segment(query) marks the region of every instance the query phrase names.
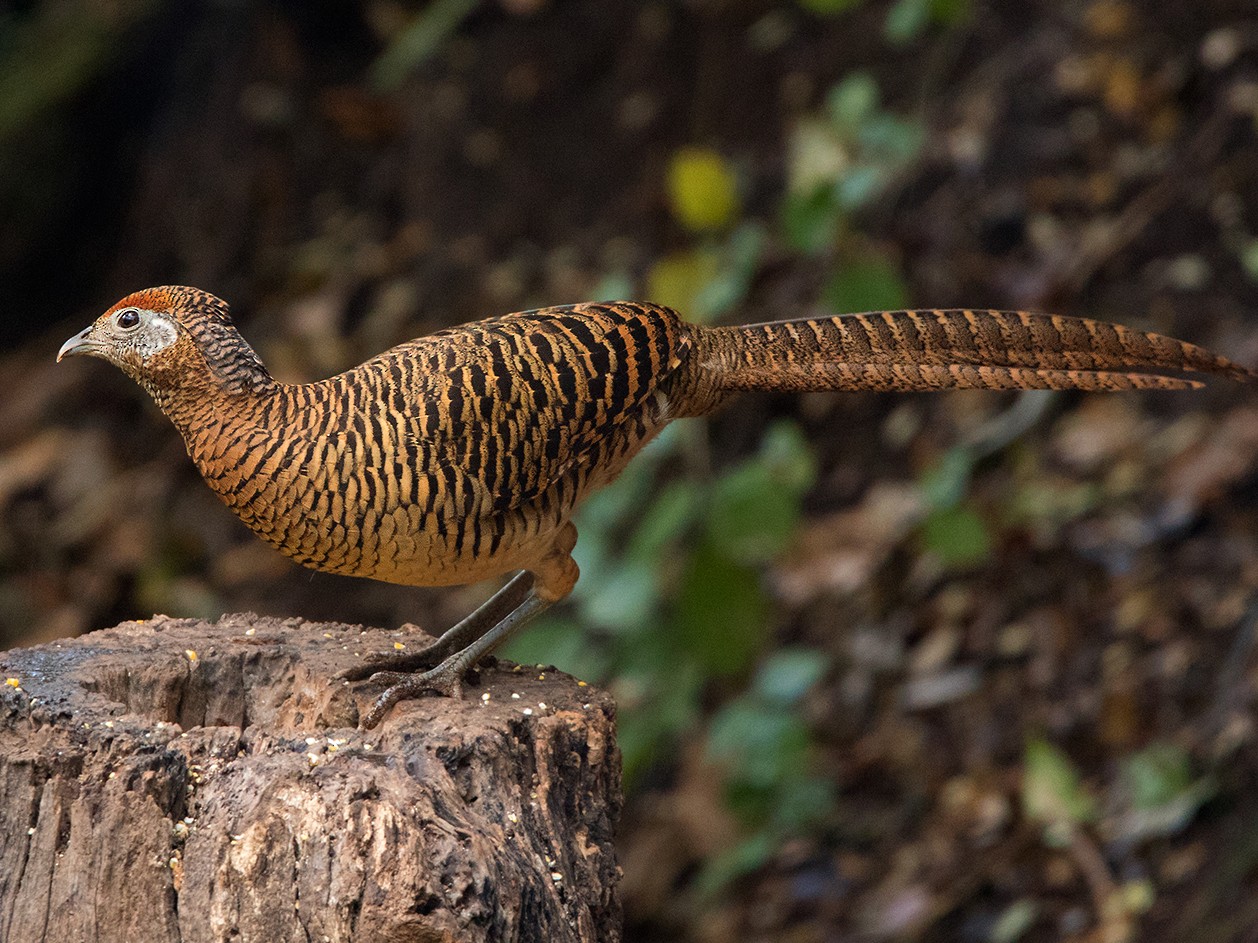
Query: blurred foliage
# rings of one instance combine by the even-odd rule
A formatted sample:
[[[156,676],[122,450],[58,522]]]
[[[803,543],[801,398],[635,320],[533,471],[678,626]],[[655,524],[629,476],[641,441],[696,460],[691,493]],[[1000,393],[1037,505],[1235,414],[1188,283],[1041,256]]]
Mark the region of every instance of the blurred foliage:
[[[931,25],[953,26],[963,23],[972,15],[971,0],[897,0],[888,9],[884,22],[884,36],[890,43],[903,44],[919,39]],[[800,6],[813,13],[824,16],[834,16],[848,12],[864,4],[868,0],[798,0]]]
[[[825,287],[822,298],[826,306],[835,313],[902,309],[908,305],[907,291],[895,266],[885,255],[867,253],[861,256],[849,258],[830,279]]]
[[[1212,777],[1194,777],[1190,756],[1181,748],[1169,743],[1154,743],[1121,759],[1121,775],[1111,781],[1111,794],[1103,799],[1085,783],[1076,766],[1062,750],[1039,737],[1027,742],[1023,768],[1022,801],[1025,816],[1042,827],[1044,840],[1050,847],[1068,850],[1089,882],[1093,895],[1099,899],[1098,914],[1106,938],[1129,939],[1135,931],[1132,919],[1152,908],[1156,892],[1152,882],[1143,878],[1122,881],[1111,873],[1090,832],[1097,830],[1107,835],[1111,843],[1124,844],[1167,837],[1181,830],[1215,791]]]
[[[668,170],[668,192],[673,215],[681,224],[695,232],[719,231],[731,225],[737,217],[740,209],[735,174],[720,154],[706,148],[684,148],[674,154]]]
[[[687,317],[705,324],[731,310],[744,298],[758,266],[767,239],[763,225],[753,220],[739,222],[740,203],[735,171],[723,157],[710,149],[684,148],[678,151],[670,162],[666,184],[672,215],[683,227],[703,237],[697,244],[666,256],[656,262],[647,273],[647,294],[655,301],[687,313]]]
[[[1079,828],[1096,820],[1098,816],[1098,804],[1091,792],[1084,784],[1077,769],[1066,754],[1048,741],[1037,738],[1028,742],[1024,759],[1022,797],[1023,810],[1027,818],[1043,827],[1045,840],[1050,846],[1063,847],[1071,844]]]
[[[920,123],[883,109],[876,80],[866,72],[854,72],[835,85],[826,96],[824,109],[796,125],[789,143],[788,187],[780,215],[782,232],[790,249],[830,268],[819,301],[833,313],[905,308],[909,295],[894,258],[854,233],[853,215],[874,202],[893,180],[919,156],[925,132]]]
[[[790,836],[817,825],[833,812],[835,784],[814,771],[814,741],[798,702],[828,666],[822,653],[787,648],[767,656],[773,606],[764,585],[763,572],[796,538],[803,498],[816,477],[815,458],[797,426],[782,422],[767,429],[757,453],[712,477],[701,460],[703,430],[676,422],[609,488],[591,498],[579,513],[576,558],[583,575],[573,595],[585,639],[553,619],[513,643],[506,654],[523,661],[545,660],[611,685],[620,706],[620,742],[628,785],[694,735],[708,706],[707,754],[724,771],[726,800],[745,830],[742,840],[708,864],[699,886],[708,893],[761,864]],[[894,259],[852,235],[851,216],[873,201],[919,151],[923,134],[919,124],[882,109],[873,77],[855,72],[833,87],[819,113],[802,120],[791,137],[789,179],[774,232],[762,221],[742,218],[737,173],[730,161],[711,149],[684,147],[674,154],[663,184],[674,219],[695,241],[655,263],[646,275],[647,296],[703,322],[718,318],[742,302],[768,247],[809,257],[831,268],[816,301],[833,313],[906,305],[908,292]],[[971,559],[981,534],[955,533],[941,544]],[[613,279],[603,290],[628,288]]]
[[[77,196],[108,161],[108,154],[97,150],[93,132],[67,117],[108,87],[108,78],[133,56],[140,30],[162,6],[155,0],[123,0],[113,3],[73,0],[69,2],[10,5],[0,9],[0,265],[22,264],[74,211]],[[11,271],[6,281],[17,281],[18,271]]]
[[[829,91],[823,110],[797,124],[789,141],[788,189],[782,208],[782,228],[790,248],[805,255],[821,255],[834,250],[837,238],[850,226],[852,214],[872,203],[919,154],[926,134],[920,123],[882,109],[877,82],[868,72],[859,71],[849,75]],[[866,266],[875,267],[874,259],[865,259]]]
[[[857,7],[867,0],[798,0],[800,6],[816,14],[828,16],[846,12]]]
[[[1153,905],[1154,887],[1142,868],[1155,875],[1160,889],[1210,880],[1210,867],[1201,864],[1220,847],[1197,832],[1180,845],[1166,840],[1194,821],[1205,806],[1224,806],[1245,796],[1202,740],[1177,735],[1147,743],[1133,732],[1099,745],[1061,727],[1062,718],[1102,727],[1108,706],[1095,707],[1110,692],[1106,682],[1080,681],[1068,658],[1091,659],[1107,646],[1141,649],[1142,676],[1169,688],[1216,652],[1234,600],[1212,600],[1219,581],[1202,580],[1199,549],[1182,557],[1186,587],[1175,599],[1188,615],[1165,613],[1146,560],[1130,563],[1135,551],[1121,561],[1128,583],[1107,589],[1129,636],[1092,631],[1092,611],[1110,604],[1087,589],[1089,544],[1120,544],[1162,526],[1149,508],[1115,507],[1162,453],[1158,473],[1175,477],[1179,454],[1210,444],[1205,418],[1190,416],[1132,457],[1102,449],[1101,457],[1088,459],[1088,446],[1067,474],[1053,464],[1072,466],[1061,448],[1018,440],[1043,414],[1055,395],[1026,393],[975,434],[949,449],[916,432],[904,433],[920,470],[917,485],[924,515],[880,535],[876,552],[848,542],[847,527],[877,529],[884,522],[872,504],[845,509],[835,520],[802,521],[803,498],[817,474],[817,461],[798,427],[788,422],[772,426],[754,452],[715,474],[708,461],[704,427],[684,423],[669,427],[612,488],[595,495],[581,511],[576,553],[583,574],[568,611],[530,628],[506,653],[522,662],[557,663],[574,674],[609,684],[617,695],[626,774],[630,790],[659,789],[669,803],[679,796],[709,813],[692,784],[675,787],[674,774],[720,777],[719,793],[737,826],[698,851],[680,851],[684,872],[669,886],[669,900],[690,887],[710,895],[728,894],[728,883],[774,860],[790,839],[809,832],[803,855],[835,852],[830,837],[842,834],[837,859],[857,860],[850,873],[837,865],[826,892],[842,896],[842,909],[865,921],[885,886],[904,892],[886,895],[885,912],[913,909],[915,892],[937,912],[982,917],[964,928],[967,938],[1008,941],[1070,935],[1064,928],[1072,903],[1055,876],[1041,884],[1035,872],[1059,875],[1064,861],[1098,900],[1099,939],[1129,939],[1131,916]],[[833,73],[806,67],[799,72],[824,91],[812,110],[794,119],[786,141],[752,142],[711,128],[705,105],[704,141],[661,154],[655,200],[644,202],[668,207],[672,252],[651,256],[635,245],[615,253],[592,294],[599,299],[645,296],[706,322],[744,316],[761,278],[776,292],[786,284],[801,313],[901,308],[912,300],[902,270],[909,261],[989,270],[951,284],[1015,294],[1041,278],[1052,280],[1051,258],[1063,257],[1072,244],[1061,236],[1083,219],[1104,219],[1118,204],[1080,205],[1099,183],[1138,193],[1158,178],[1138,169],[1177,167],[1183,155],[1159,145],[1136,114],[1122,114],[1123,127],[1139,145],[1112,131],[1106,104],[1084,89],[1057,87],[1064,79],[1094,70],[1120,77],[1134,102],[1168,101],[1157,116],[1189,125],[1205,119],[1188,111],[1187,102],[1211,104],[1210,89],[1226,72],[1202,73],[1207,45],[1151,56],[1147,82],[1140,78],[1141,63],[1120,54],[1114,25],[1131,12],[1125,3],[1089,2],[1086,21],[1107,23],[1103,56],[1086,34],[1093,26],[1071,33],[1074,16],[1054,13],[1053,28],[1071,40],[1042,91],[1046,104],[1011,100],[993,91],[993,83],[1019,72],[984,61],[989,74],[977,86],[1000,110],[991,129],[971,127],[961,100],[947,102],[963,115],[942,120],[933,112],[931,127],[977,135],[978,143],[1025,141],[1027,145],[955,161],[946,138],[924,179],[926,124],[921,116],[887,107],[882,92],[894,89],[903,102],[906,82],[880,84],[873,71],[854,70],[827,88]],[[0,166],[9,187],[26,202],[25,225],[42,225],[56,185],[57,116],[96,86],[127,48],[128,29],[162,4],[153,1],[20,5],[0,15]],[[441,177],[462,162],[459,136],[471,122],[479,134],[505,88],[531,88],[530,81],[507,81],[495,70],[511,58],[512,76],[530,78],[529,66],[550,63],[547,50],[522,41],[519,55],[477,61],[469,54],[478,37],[459,42],[462,64],[446,73],[439,61],[444,46],[480,5],[456,0],[371,6],[372,36],[385,38],[385,48],[366,75],[371,90],[362,96],[311,96],[324,110],[309,124],[397,133],[381,101],[397,106],[430,75],[458,90],[462,122],[450,117],[451,153]],[[878,76],[933,51],[925,45],[976,13],[969,0],[786,0],[757,22],[759,69],[788,31],[801,22],[842,28],[851,19],[872,25],[871,37],[890,46],[921,45],[871,60]],[[860,625],[821,649],[774,644],[784,613],[808,630],[814,616],[786,591],[775,597],[792,562],[773,564],[784,549],[808,547],[809,563],[839,568],[862,554],[858,592],[879,596],[883,565],[895,581],[891,612],[870,603],[871,617],[877,624],[863,637]],[[954,228],[984,230],[988,206],[972,192],[991,184],[993,196],[1030,197],[1035,245],[1010,253],[1013,264],[992,258],[992,249],[959,235],[954,243],[920,227],[927,253],[913,239],[895,241],[895,226],[879,226],[885,241],[867,235],[880,205],[907,178],[960,201],[929,203],[965,211]],[[983,892],[958,891],[947,874],[954,863],[934,855],[980,848],[974,858],[1001,862],[1020,829],[985,830],[964,819],[953,834],[950,808],[921,809],[925,790],[978,778],[973,769],[987,762],[996,768],[1000,782],[983,795],[984,810],[1007,808],[1017,820],[1015,782],[1021,783],[1022,818],[1043,834],[1048,850],[994,874],[958,867],[958,883],[977,881]],[[128,545],[116,571],[134,582],[130,601],[152,609],[215,613],[229,594],[211,594],[203,548],[172,542],[154,552],[161,559],[143,566]],[[1139,252],[1143,275],[1122,285],[1148,289],[1160,304],[1166,289],[1157,280],[1164,269],[1201,289],[1216,277],[1225,296],[1234,284],[1208,242],[1189,244],[1202,223],[1173,227],[1178,255],[1168,264],[1156,257],[1165,247],[1157,238]],[[1167,499],[1191,509],[1177,513],[1196,527],[1208,502],[1199,494],[1232,495],[1243,478],[1251,416],[1205,451],[1219,477],[1165,488]],[[1048,551],[1079,569],[1082,598],[1068,601],[1048,562],[1026,588],[993,587],[1005,551],[1023,542]],[[984,687],[954,711],[923,717],[908,692],[971,671]],[[1224,226],[1225,261],[1251,283],[1258,282],[1258,243],[1251,231],[1253,213],[1229,212]],[[861,755],[849,776],[836,777],[836,726],[847,736],[846,719],[816,713],[858,690],[852,724],[877,730],[851,751]],[[302,81],[294,87],[263,69],[264,87],[287,92],[299,106],[317,70],[293,68],[291,39],[282,29],[266,34],[268,50]],[[409,238],[375,245],[373,266],[396,249],[400,261],[386,272],[411,293],[431,270],[407,268]],[[337,315],[319,338],[321,355],[335,362],[351,324],[337,319],[355,306],[338,296],[326,306]],[[398,209],[427,253],[447,233],[425,207]],[[694,5],[666,4],[646,12],[641,32],[664,35],[662,22],[685,6],[676,21],[689,25],[708,15]],[[529,249],[500,296],[555,290],[537,274]],[[1043,719],[1046,697],[1052,704],[1055,743],[1034,737],[1023,745],[1021,724]],[[325,281],[326,259],[306,260],[299,251],[287,262],[311,270],[295,280],[304,285]],[[473,294],[486,265],[481,261],[457,268],[460,294]],[[785,193],[765,204],[761,184],[785,160]],[[1232,881],[1244,892],[1252,875],[1253,847],[1238,853]],[[1173,693],[1182,720],[1148,722],[1149,729],[1179,729],[1202,725]],[[366,238],[336,225],[338,255],[360,253]],[[1008,27],[1003,14],[966,36],[966,50]],[[401,308],[382,338],[419,309],[434,307],[431,296]],[[869,929],[870,939],[917,938],[899,925]],[[675,126],[650,126],[656,148],[681,139]],[[794,851],[765,871],[764,892],[783,871],[790,872]],[[1088,119],[1062,126],[1037,113],[1037,107]],[[459,240],[460,252],[496,256],[505,247],[491,239],[488,251]],[[952,180],[977,166],[993,175],[976,184]],[[1009,686],[1029,707],[1000,711]],[[1086,127],[1092,136],[1086,149],[1069,145],[1070,135]],[[1219,177],[1238,188],[1247,179],[1238,165]],[[937,760],[941,745],[967,754],[953,764]],[[598,272],[580,271],[564,287],[591,284]],[[868,782],[889,770],[905,773],[903,783]],[[370,295],[369,279],[343,289],[355,298]],[[147,475],[165,481],[169,467],[155,460]],[[1034,175],[1034,188],[1006,182],[1013,174]],[[811,546],[821,525],[834,532],[820,549]],[[1083,434],[1106,440],[1107,425],[1095,422]],[[915,204],[912,188],[897,194],[897,208]],[[1123,423],[1141,414],[1139,404],[1119,411]],[[1147,843],[1161,850],[1143,857],[1128,852]],[[674,85],[647,89],[667,102]],[[1247,514],[1231,518],[1234,532],[1244,533]],[[476,165],[476,186],[486,188],[486,167]],[[1237,305],[1240,297],[1214,298],[1214,307]],[[620,82],[648,86],[629,69]],[[886,674],[903,700],[885,696]],[[1050,691],[1033,688],[1050,672],[1054,681]],[[1214,180],[1194,163],[1184,165],[1202,180]],[[141,541],[119,527],[120,544]],[[884,859],[895,858],[894,874],[884,876]],[[900,415],[934,415],[906,406]],[[1192,76],[1191,88],[1167,76]],[[532,117],[535,99],[518,103]],[[607,98],[620,87],[607,76]],[[1088,187],[1081,190],[1075,178],[1086,172]],[[1215,196],[1223,184],[1200,184]],[[906,212],[906,229],[922,219]],[[802,878],[784,896],[792,903]],[[1015,230],[1025,213],[1011,210]],[[557,272],[570,266],[546,259]],[[199,535],[203,520],[185,529]],[[847,802],[836,801],[841,781]]]
[[[804,697],[829,669],[828,659],[817,651],[784,647],[772,653],[759,667],[748,690],[725,704],[712,718],[707,737],[707,752],[726,772],[726,800],[750,832],[738,845],[708,863],[698,883],[701,893],[716,890],[732,879],[763,864],[785,839],[823,823],[833,812],[838,785],[817,773],[814,757],[815,748],[801,708]]]
[[[456,31],[466,18],[480,6],[480,0],[433,0],[400,29],[374,64],[371,71],[371,83],[377,91],[386,92],[398,89],[413,71],[429,60]]]
[[[668,255],[654,264],[647,275],[647,291],[652,300],[685,312],[688,319],[706,323],[733,309],[745,296],[760,260],[766,241],[765,226],[755,221],[746,221],[723,238],[705,241],[697,246]]]
[[[970,488],[979,464],[1012,444],[1041,420],[1057,396],[1052,391],[1020,391],[1009,408],[995,416],[963,441],[946,450],[919,475],[919,485],[929,511],[919,531],[920,545],[948,570],[964,570],[989,560],[997,537],[992,528],[1008,529],[1020,525],[1056,527],[1089,511],[1099,499],[1099,490],[1086,485],[1064,490],[1044,488],[1040,477],[1029,476],[1026,487],[1008,493],[996,507],[986,510],[970,497]]]
[[[620,706],[620,740],[629,787],[705,727],[706,757],[722,772],[725,801],[741,827],[740,838],[706,862],[694,886],[701,895],[712,895],[773,857],[790,837],[822,828],[836,813],[837,784],[817,771],[818,745],[800,704],[807,691],[831,669],[830,656],[817,651],[769,646],[774,604],[765,587],[764,571],[798,536],[802,499],[817,474],[810,447],[796,426],[783,422],[768,429],[758,452],[714,476],[706,468],[701,429],[674,423],[613,487],[591,498],[578,517],[581,580],[574,595],[579,626],[553,620],[518,640],[507,654],[525,661],[548,661],[611,685]],[[767,252],[793,254],[829,272],[819,283],[816,305],[833,313],[907,307],[910,296],[894,256],[858,235],[855,220],[920,154],[925,132],[919,122],[883,109],[877,84],[868,73],[856,72],[836,83],[817,112],[802,119],[791,134],[788,182],[774,226],[742,216],[737,170],[729,160],[711,149],[684,148],[675,153],[663,185],[673,217],[692,242],[655,263],[646,274],[647,295],[703,321],[714,320],[742,303]],[[917,530],[918,549],[948,571],[971,569],[992,557],[1002,528],[1037,520],[1056,526],[1089,510],[1098,498],[1095,488],[1063,494],[1033,486],[1008,492],[996,506],[983,506],[970,494],[978,465],[1033,427],[1053,401],[1053,394],[1029,393],[925,469],[919,483],[927,513]],[[1025,816],[1043,828],[1046,842],[1059,848],[1091,842],[1084,831],[1102,825],[1102,808],[1116,810],[1103,823],[1124,840],[1168,834],[1188,821],[1211,794],[1211,779],[1192,777],[1185,753],[1155,745],[1124,759],[1121,785],[1103,805],[1063,751],[1035,738],[1025,748],[1022,797]],[[962,15],[960,4],[899,2],[891,9],[887,28],[904,38],[928,21]],[[1039,910],[1033,901],[1018,901],[993,926],[991,939],[1017,940],[1034,924]],[[1147,881],[1115,885],[1112,910],[1117,926],[1149,906]],[[611,276],[602,288],[609,295],[627,294],[632,287],[622,276]]]
[[[1121,811],[1115,825],[1116,836],[1128,842],[1170,836],[1180,831],[1191,821],[1201,806],[1213,796],[1216,790],[1216,784],[1212,775],[1198,776],[1193,773],[1191,757],[1182,748],[1166,743],[1155,743],[1123,759],[1117,801]]]
[[[47,124],[52,110],[64,106],[84,90],[119,53],[119,44],[127,29],[147,16],[157,4],[155,0],[131,0],[113,5],[87,2],[42,4],[25,14],[0,10],[0,151],[15,147],[21,137],[30,133],[35,122]]]
[[[971,16],[971,0],[897,0],[890,9],[885,20],[884,30],[886,38],[892,43],[908,43],[921,37],[931,25],[954,26],[964,22]]]
[[[978,454],[967,446],[957,446],[944,453],[940,461],[923,474],[920,484],[930,510],[921,527],[920,537],[923,549],[933,554],[945,567],[961,569],[980,563],[990,556],[993,541],[980,510],[966,498]]]
[[[758,452],[701,487],[697,475],[677,477],[675,467],[697,443],[701,428],[689,423],[673,423],[624,474],[618,484],[591,497],[578,516],[580,539],[574,554],[583,574],[572,596],[587,637],[558,621],[543,622],[514,642],[506,654],[523,662],[545,659],[572,671],[610,683],[620,703],[620,740],[627,780],[631,783],[697,722],[704,691],[719,679],[745,677],[766,647],[771,605],[760,572],[792,539],[801,514],[801,502],[815,475],[814,461],[798,427],[785,422],[769,428]]]

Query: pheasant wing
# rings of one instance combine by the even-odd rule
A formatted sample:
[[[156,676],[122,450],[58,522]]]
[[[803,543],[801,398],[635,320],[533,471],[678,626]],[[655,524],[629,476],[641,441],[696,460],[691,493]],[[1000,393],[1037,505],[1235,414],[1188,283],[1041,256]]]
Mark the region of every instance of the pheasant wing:
[[[689,341],[674,311],[650,304],[619,302],[544,308],[445,330],[391,351],[388,356],[404,352],[426,363],[418,393],[406,407],[412,419],[413,436],[449,473],[464,476],[463,488],[479,493],[482,508],[500,512],[530,503],[580,463],[597,464],[613,433],[625,423],[656,418],[646,412],[658,408],[655,395],[664,379],[676,368]]]

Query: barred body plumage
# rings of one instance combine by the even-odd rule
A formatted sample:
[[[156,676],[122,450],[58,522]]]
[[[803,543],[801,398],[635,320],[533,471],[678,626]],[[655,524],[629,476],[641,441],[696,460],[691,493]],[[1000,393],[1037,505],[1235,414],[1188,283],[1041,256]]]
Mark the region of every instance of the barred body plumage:
[[[395,669],[438,664],[421,676],[389,676],[395,683],[363,722],[371,727],[395,701],[428,687],[456,691],[462,671],[539,611],[570,592],[578,573],[569,553],[577,537],[569,519],[585,495],[610,482],[671,419],[713,412],[733,395],[746,391],[1004,389],[1180,389],[1201,385],[1190,373],[1215,373],[1249,381],[1255,374],[1199,347],[1154,334],[1078,318],[983,310],[899,311],[711,328],[688,324],[665,306],[623,302],[545,308],[467,324],[404,343],[336,377],[305,384],[277,383],[231,322],[225,302],[197,289],[166,286],[129,295],[62,348],[62,355],[86,353],[110,360],[140,382],[182,433],[190,455],[212,489],[258,535],[295,561],[315,569],[412,585],[467,583],[518,570],[527,571],[428,650],[390,663]]]

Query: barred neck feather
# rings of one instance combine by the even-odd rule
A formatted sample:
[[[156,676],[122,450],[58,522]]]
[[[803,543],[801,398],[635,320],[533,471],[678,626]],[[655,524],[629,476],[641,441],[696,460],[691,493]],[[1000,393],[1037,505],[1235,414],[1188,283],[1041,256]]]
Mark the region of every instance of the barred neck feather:
[[[227,303],[215,296],[194,288],[179,286],[169,286],[151,290],[165,294],[169,301],[169,306],[192,337],[219,385],[228,393],[261,392],[274,386],[275,382],[252,347],[242,337],[231,320]]]

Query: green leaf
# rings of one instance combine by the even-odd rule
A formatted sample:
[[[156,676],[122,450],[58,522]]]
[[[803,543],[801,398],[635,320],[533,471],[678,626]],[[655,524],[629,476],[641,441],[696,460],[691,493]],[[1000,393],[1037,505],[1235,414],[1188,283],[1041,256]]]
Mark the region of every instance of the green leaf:
[[[798,252],[810,255],[818,254],[833,245],[839,232],[842,219],[841,204],[835,187],[822,184],[817,186],[809,193],[792,192],[787,194],[782,206],[782,228],[791,248]]]
[[[959,23],[967,19],[971,12],[970,0],[898,0],[888,12],[884,25],[884,34],[889,41],[895,44],[905,44],[919,38],[931,23],[950,25]]]
[[[708,521],[708,532],[723,554],[740,563],[750,565],[771,561],[783,551],[796,532],[800,516],[800,502],[796,493],[779,483],[768,466],[761,462],[748,462],[718,479],[712,490]]]
[[[696,891],[702,899],[712,898],[722,891],[729,883],[755,871],[765,864],[779,848],[780,838],[767,830],[757,832],[730,850],[711,859],[704,865],[695,882]]]
[[[896,44],[905,44],[921,36],[930,21],[931,0],[898,0],[888,12],[884,25],[884,34],[889,41]]]
[[[1009,905],[996,920],[988,935],[988,943],[1015,943],[1031,929],[1039,915],[1039,908],[1035,901],[1025,897]]]
[[[682,582],[674,621],[673,636],[678,647],[716,676],[736,675],[746,669],[763,646],[767,633],[767,605],[756,571],[737,563],[721,552],[709,541],[705,541],[694,554]]]
[[[583,614],[586,620],[605,630],[619,633],[640,631],[648,626],[657,611],[659,599],[659,567],[651,561],[635,561],[621,560],[614,564],[603,576],[596,589],[584,597]]]
[[[373,65],[371,71],[371,84],[377,91],[392,91],[399,87],[415,69],[429,59],[479,5],[479,0],[433,0],[424,10],[415,16],[411,24],[399,33]]]
[[[673,423],[665,429],[648,448],[631,463],[613,486],[596,492],[587,499],[578,512],[576,522],[580,536],[572,555],[581,569],[581,577],[574,591],[574,599],[580,601],[596,596],[603,582],[611,577],[620,566],[621,548],[619,541],[622,527],[650,501],[655,488],[659,465],[675,453],[685,432],[685,423]]]
[[[839,790],[833,781],[815,775],[791,776],[781,783],[776,795],[772,811],[774,824],[782,831],[795,832],[812,828],[833,814]]]
[[[937,510],[928,515],[922,526],[922,538],[925,549],[935,554],[946,567],[968,567],[980,563],[989,557],[991,550],[991,539],[983,519],[972,509],[962,506]]]
[[[825,673],[830,661],[819,651],[800,648],[784,648],[773,653],[758,670],[753,687],[753,693],[764,701],[778,706],[789,707],[797,703]]]
[[[953,446],[937,462],[921,475],[920,485],[923,495],[929,505],[936,510],[944,510],[956,507],[967,494],[972,476],[975,460],[972,450],[964,446]]]
[[[1043,739],[1038,738],[1028,741],[1025,751],[1022,790],[1022,806],[1028,818],[1045,826],[1045,839],[1051,844],[1060,846],[1068,843],[1075,828],[1095,820],[1097,815],[1096,801],[1083,784],[1076,768],[1063,752]]]
[[[880,113],[865,121],[859,128],[858,139],[865,158],[874,160],[886,175],[896,167],[917,158],[924,142],[925,131],[920,123],[903,119],[889,113]]]
[[[694,232],[708,232],[727,228],[735,221],[740,211],[735,175],[732,169],[719,153],[705,148],[683,148],[674,154],[668,171],[668,189],[670,205],[674,216],[683,225]]]
[[[618,686],[634,683],[634,672],[640,675],[641,686],[648,693],[630,708],[621,710],[617,719],[617,745],[621,752],[623,773],[627,784],[659,761],[673,762],[675,758],[674,740],[693,726],[698,715],[699,697],[705,676],[701,669],[661,643],[662,637],[646,638],[632,649],[632,657],[642,660],[634,665],[623,661],[621,666],[627,673],[617,681]]]
[[[896,267],[884,255],[873,254],[850,260],[834,273],[823,289],[822,299],[829,310],[838,313],[856,313],[860,312],[904,309],[908,303],[908,291]]]
[[[530,624],[528,631],[513,638],[502,651],[504,657],[522,664],[550,664],[580,679],[599,681],[608,674],[607,660],[602,650],[590,644],[589,636],[577,621],[566,618],[546,618]]]
[[[758,266],[765,242],[763,227],[759,223],[747,222],[734,230],[719,251],[717,269],[708,280],[696,293],[690,313],[693,320],[706,323],[729,311],[744,299]]]
[[[1122,768],[1124,784],[1134,808],[1151,808],[1160,806],[1178,797],[1192,786],[1193,780],[1190,756],[1182,748],[1166,743],[1155,743],[1124,759]]]
[[[972,16],[972,0],[931,0],[932,15],[935,21],[947,25],[955,25],[966,21]]]
[[[823,16],[833,16],[856,8],[867,0],[798,0],[799,5],[810,12]]]
[[[1175,834],[1191,822],[1200,807],[1213,796],[1216,787],[1211,777],[1194,778],[1188,753],[1174,744],[1156,743],[1124,759],[1122,769],[1123,791],[1128,810],[1119,820],[1118,832],[1128,839],[1137,840],[1149,837],[1162,837]]]
[[[697,300],[712,280],[720,273],[720,256],[711,248],[697,248],[674,253],[656,261],[647,274],[647,288],[649,297],[652,301],[691,314],[698,306]]]
[[[878,108],[880,95],[877,83],[871,73],[862,70],[851,73],[832,88],[827,95],[826,106],[832,121],[842,128],[855,132]]]
[[[816,480],[817,464],[812,445],[796,423],[784,420],[775,422],[766,430],[760,446],[759,454],[770,470],[774,480],[800,497],[812,487]]]
[[[688,531],[704,507],[704,496],[698,483],[690,479],[678,479],[665,484],[654,499],[646,507],[625,551],[625,559],[657,565],[667,549]]]
[[[762,442],[760,453],[725,474],[712,486],[706,530],[722,552],[740,563],[752,565],[771,561],[784,550],[796,532],[801,512],[801,497],[815,480],[815,461],[809,445],[797,427],[790,423],[778,423],[769,429]]]
[[[771,789],[791,778],[803,775],[807,771],[810,742],[808,730],[794,711],[768,708],[754,698],[743,698],[728,703],[713,718],[708,734],[707,749],[709,756],[725,765],[728,769],[730,783],[751,791]]]
[[[870,203],[880,194],[887,182],[887,172],[882,166],[863,164],[850,168],[837,182],[835,189],[837,203],[847,212],[853,212]]]

